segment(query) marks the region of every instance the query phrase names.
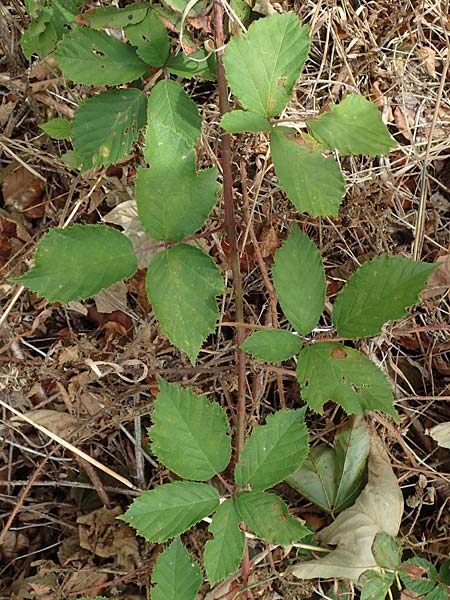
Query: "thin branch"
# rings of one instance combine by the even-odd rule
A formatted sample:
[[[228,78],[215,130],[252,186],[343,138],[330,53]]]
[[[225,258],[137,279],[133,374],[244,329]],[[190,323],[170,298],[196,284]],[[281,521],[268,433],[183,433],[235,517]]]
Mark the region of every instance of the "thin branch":
[[[220,144],[220,159],[223,176],[223,190],[225,213],[224,225],[227,235],[230,252],[230,263],[233,276],[233,282],[236,312],[236,321],[240,323],[244,322],[244,310],[242,280],[240,269],[239,252],[238,247],[233,192],[231,140],[230,134],[223,133]],[[239,325],[236,329],[238,379],[237,416],[236,431],[236,457],[238,458],[244,446],[245,440],[246,367],[245,358],[245,352],[239,347],[245,341],[245,329]],[[221,115],[229,112],[228,93],[228,88],[222,60],[223,48],[225,44],[224,27],[224,15],[223,6],[220,0],[214,0],[214,19],[215,41],[217,52],[217,76],[219,99],[219,107]]]

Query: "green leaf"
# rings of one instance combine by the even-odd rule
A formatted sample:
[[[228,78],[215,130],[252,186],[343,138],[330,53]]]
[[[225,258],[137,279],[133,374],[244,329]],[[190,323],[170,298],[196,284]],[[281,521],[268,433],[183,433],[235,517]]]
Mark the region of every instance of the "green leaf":
[[[20,42],[24,55],[28,60],[36,52],[42,58],[48,55],[54,48],[58,38],[52,19],[52,12],[47,8],[43,8],[38,17],[30,22],[28,29],[22,36]]]
[[[393,537],[385,533],[378,533],[375,537],[372,547],[372,551],[378,566],[384,569],[397,570],[400,565],[402,556],[402,548]]]
[[[338,105],[332,104],[329,112],[325,112],[315,119],[307,121],[307,126],[314,138],[329,148],[338,150],[342,154],[362,154],[372,156],[389,153],[390,149],[396,146],[397,142],[391,137],[387,128],[382,121],[381,113],[375,104],[356,94],[350,94]]]
[[[144,492],[134,500],[124,515],[118,517],[136,529],[137,533],[149,541],[156,543],[161,543],[185,532],[202,519],[212,513],[219,505],[219,494],[215,488],[203,483],[178,481],[173,483],[160,485],[149,491]]]
[[[162,240],[179,241],[199,230],[204,224],[216,202],[219,188],[217,168],[213,167],[196,172],[196,157],[193,148],[188,148],[183,140],[165,127],[159,131],[157,142],[152,144],[152,153],[160,150],[158,158],[152,162],[151,169],[139,168],[137,173],[135,194],[139,216],[145,229],[153,239]]]
[[[223,58],[226,74],[231,90],[245,109],[269,117],[277,115],[284,109],[290,98],[295,84],[306,60],[310,46],[309,27],[301,25],[298,17],[292,13],[274,14],[254,22],[250,26],[247,34],[235,35],[226,46]]]
[[[21,39],[21,45],[25,56],[29,59],[33,53],[37,53],[41,58],[45,58],[54,48],[57,42],[67,31],[66,26],[73,22],[78,12],[79,1],[65,0],[54,0],[46,7],[42,7],[38,15],[38,7],[35,3],[29,12],[30,16],[34,17]]]
[[[167,334],[171,342],[186,353],[194,365],[202,344],[210,333],[214,331],[219,312],[215,297],[224,292],[224,283],[219,270],[212,259],[202,251],[192,246],[183,244],[169,249],[154,256],[148,270],[146,284],[147,291],[156,316],[160,323],[163,332]]]
[[[361,492],[367,481],[365,473],[369,449],[369,438],[367,425],[363,419],[357,419],[354,423],[344,428],[336,435],[333,448],[323,444],[313,447],[308,457],[303,465],[294,473],[286,478],[286,482],[311,501],[330,513],[336,513],[352,505]]]
[[[236,506],[241,518],[250,530],[258,536],[274,544],[287,545],[300,540],[311,533],[300,521],[289,515],[288,508],[281,498],[273,493],[261,492],[243,492],[236,495]]]
[[[301,144],[291,140],[283,133],[276,130],[281,128],[274,128],[271,133],[270,147],[276,174],[282,188],[296,207],[299,212],[309,212],[312,216],[331,215],[337,217],[339,208],[345,193],[345,183],[340,167],[332,156],[324,157],[320,148],[309,143]]]
[[[137,54],[145,63],[157,67],[161,67],[166,61],[168,57],[170,49],[170,41],[167,30],[160,18],[154,11],[150,9],[143,20],[136,24],[128,25],[124,30],[126,36],[131,44],[137,47]]]
[[[159,377],[160,390],[157,396],[151,417],[154,425],[149,429],[149,435],[152,441],[151,449],[161,463],[182,478],[206,481],[225,469],[231,457],[231,446],[228,421],[225,413],[217,402],[210,403],[204,396],[196,396],[191,389],[167,383]]]
[[[325,304],[326,283],[322,257],[318,249],[308,236],[301,232],[297,225],[293,224],[290,235],[281,247],[276,251],[274,263],[272,270],[275,288],[281,308],[289,321],[298,332],[305,335],[312,331],[316,326]]]
[[[180,52],[169,60],[166,66],[167,70],[171,73],[188,79],[199,75],[202,79],[209,80],[215,80],[216,62],[214,55],[208,56],[205,50],[201,49],[188,56],[184,52]]]
[[[267,417],[265,426],[256,426],[248,439],[236,465],[234,475],[236,484],[241,488],[250,485],[253,491],[261,491],[277,484],[302,465],[308,453],[308,431],[304,422],[305,408],[295,410],[281,410]]]
[[[362,587],[361,594],[361,600],[384,600],[395,578],[394,573],[377,573],[379,572],[369,570],[364,572],[361,576],[359,582]]]
[[[450,559],[446,559],[441,565],[439,569],[439,577],[442,582],[448,585],[450,584]]]
[[[75,83],[89,84],[97,86],[102,85],[116,85],[132,81],[143,75],[146,70],[146,65],[141,61],[132,47],[102,32],[84,28],[80,28],[64,37],[58,45],[54,56],[65,76]]]
[[[103,225],[75,225],[65,229],[53,228],[38,242],[35,258],[35,265],[26,274],[15,280],[52,302],[56,301],[64,303],[74,300],[90,298],[114,283],[132,276],[137,269],[137,260],[130,240],[116,229]]]
[[[275,329],[267,330],[257,331],[250,335],[241,346],[246,352],[250,353],[253,357],[272,363],[277,363],[289,359],[300,351],[302,346],[302,342],[300,337],[284,330]]]
[[[209,532],[213,534],[214,540],[208,540],[205,546],[203,559],[205,568],[211,588],[216,583],[235,573],[238,569],[243,557],[245,542],[245,537],[244,533],[240,528],[240,516],[236,509],[235,504],[232,500],[227,499],[220,505],[215,514],[209,527]]]
[[[426,560],[420,557],[415,557],[402,563],[399,572],[400,578],[404,586],[418,594],[425,594],[429,592],[435,587],[437,580],[437,571],[433,564]]]
[[[189,1],[190,0],[164,0],[164,4],[168,6],[173,10],[180,13],[184,13],[185,10]],[[189,10],[188,15],[191,17],[201,13],[203,9],[201,3],[198,3]]]
[[[69,120],[62,118],[55,118],[50,120],[45,123],[38,125],[49,137],[59,140],[70,138],[72,134],[71,127],[71,123]]]
[[[300,353],[297,366],[297,378],[300,384],[302,399],[316,412],[322,413],[324,404],[328,401],[332,401],[340,405],[349,414],[361,414],[368,411],[379,410],[398,418],[398,414],[393,406],[393,396],[390,384],[380,369],[364,354],[356,350],[334,342],[321,342],[304,348]]]
[[[449,596],[448,588],[446,586],[442,585],[438,585],[422,599],[425,600],[448,600]]]
[[[155,565],[153,569],[151,578],[152,584],[156,584],[151,591],[151,596],[152,600],[194,600],[202,582],[202,575],[198,563],[194,561],[191,555],[182,544],[179,539],[175,539],[158,557]]]
[[[419,302],[419,293],[425,286],[427,278],[439,265],[434,264],[418,262],[398,256],[382,255],[363,264],[349,279],[336,298],[333,308],[333,321],[340,336],[351,338],[365,337],[377,334],[386,321],[400,319],[406,315],[408,307]]]
[[[168,162],[160,155],[164,150],[158,142],[158,138],[161,134],[161,130],[169,130],[173,135],[174,140],[180,138],[184,141],[187,147],[192,148],[197,145],[201,131],[201,118],[196,105],[189,97],[181,85],[171,80],[164,80],[156,84],[150,94],[148,104],[148,125],[146,133],[146,142],[145,157],[153,165],[158,162]]]
[[[147,100],[145,94],[137,89],[132,88],[128,89],[116,89],[103,92],[83,101],[76,111],[72,123],[73,146],[76,152],[82,156],[82,166],[84,170],[114,164],[131,151],[133,143],[137,138],[146,121],[146,106]]]
[[[133,4],[121,9],[112,6],[108,6],[101,8],[96,8],[91,12],[82,13],[83,21],[88,21],[90,29],[115,28],[121,28],[141,22],[146,16],[149,8],[149,4]]]
[[[221,118],[221,127],[228,133],[269,131],[272,127],[269,121],[262,115],[258,113],[240,110],[234,110],[227,113]]]

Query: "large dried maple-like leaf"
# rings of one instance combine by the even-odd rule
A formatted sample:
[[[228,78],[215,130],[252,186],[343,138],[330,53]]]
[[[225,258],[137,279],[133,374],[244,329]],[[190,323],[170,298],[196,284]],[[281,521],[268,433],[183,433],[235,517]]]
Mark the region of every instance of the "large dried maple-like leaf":
[[[319,533],[319,539],[322,544],[335,545],[336,549],[320,559],[295,565],[291,570],[294,575],[303,579],[326,578],[346,578],[357,581],[363,572],[370,569],[379,570],[372,552],[372,546],[376,533],[383,532],[395,537],[399,531],[403,509],[403,497],[385,449],[378,437],[373,436],[371,440],[371,448],[368,461],[368,483],[353,506],[343,511],[331,525]]]

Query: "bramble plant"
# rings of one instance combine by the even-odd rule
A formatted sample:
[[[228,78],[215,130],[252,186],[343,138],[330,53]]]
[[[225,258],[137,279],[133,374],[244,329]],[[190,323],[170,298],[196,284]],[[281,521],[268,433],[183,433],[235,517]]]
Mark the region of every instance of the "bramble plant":
[[[294,13],[274,14],[254,21],[246,32],[232,37],[216,57],[198,49],[192,57],[174,51],[165,23],[170,21],[183,29],[184,0],[173,13],[156,4],[135,4],[119,10],[113,6],[79,14],[82,2],[53,0],[38,11],[34,2],[26,2],[32,21],[21,42],[26,56],[51,54],[66,78],[80,84],[121,87],[99,92],[79,103],[72,121],[54,118],[40,127],[55,139],[72,139],[73,149],[63,159],[81,171],[112,165],[129,153],[144,129],[143,155],[150,167],[138,167],[135,192],[138,215],[149,237],[167,244],[147,265],[146,289],[153,311],[168,339],[195,363],[203,343],[214,332],[219,316],[217,297],[224,292],[224,280],[213,258],[190,238],[203,227],[219,196],[218,170],[214,167],[197,170],[197,152],[201,131],[201,118],[194,102],[171,75],[212,79],[222,63],[229,86],[241,108],[221,115],[221,125],[225,133],[260,132],[270,137],[270,150],[278,182],[300,213],[336,217],[345,192],[345,179],[335,155],[386,155],[395,145],[376,106],[358,94],[350,94],[316,118],[306,121],[308,134],[284,126],[282,116],[309,54],[310,32]],[[227,415],[219,404],[160,378],[149,434],[153,455],[180,479],[142,493],[121,517],[149,542],[162,543],[173,540],[158,558],[152,577],[154,599],[193,600],[202,581],[201,571],[178,537],[211,514],[211,539],[205,544],[204,567],[211,586],[237,571],[244,555],[245,529],[272,543],[288,545],[312,533],[289,513],[285,503],[268,489],[285,480],[332,515],[353,503],[363,486],[368,447],[367,431],[356,428],[343,431],[335,440],[335,448],[315,447],[310,455],[305,417],[307,407],[321,414],[325,403],[332,400],[351,416],[379,410],[398,419],[390,383],[382,371],[362,352],[340,341],[311,342],[326,304],[326,279],[322,256],[313,241],[294,223],[286,240],[276,252],[272,272],[278,302],[294,332],[280,329],[264,329],[251,334],[240,347],[257,359],[277,363],[296,357],[303,409],[279,410],[253,429],[234,465],[234,480],[223,489],[221,473],[229,467],[232,446]],[[134,275],[139,265],[132,243],[123,233],[106,225],[80,225],[51,229],[38,244],[33,268],[16,280],[49,301],[65,302],[93,297],[103,289]],[[377,335],[385,322],[403,317],[410,306],[416,303],[435,265],[383,254],[359,267],[334,300],[332,318],[338,337],[352,340]],[[337,474],[325,495],[319,465],[332,465]],[[358,459],[358,466],[349,479],[344,458]],[[122,27],[127,43],[103,31]],[[364,580],[363,590],[380,576],[368,575]],[[182,33],[185,44],[192,44],[187,32]],[[143,77],[152,83],[143,87]]]

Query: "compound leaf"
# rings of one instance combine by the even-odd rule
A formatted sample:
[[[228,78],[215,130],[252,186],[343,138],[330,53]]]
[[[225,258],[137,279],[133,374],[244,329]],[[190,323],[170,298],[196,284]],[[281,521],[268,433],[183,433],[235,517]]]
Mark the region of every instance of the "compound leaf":
[[[126,26],[124,31],[130,43],[137,48],[137,54],[145,63],[157,67],[161,67],[166,61],[168,57],[170,49],[170,41],[167,30],[160,18],[153,10],[149,9],[145,17],[138,23]]]
[[[144,492],[134,500],[124,515],[118,517],[136,529],[137,533],[149,541],[156,543],[162,543],[186,531],[202,519],[212,513],[219,506],[219,496],[217,490],[213,487],[203,483],[179,481],[172,483],[160,485],[149,491]]]
[[[307,455],[309,447],[308,442],[308,431],[304,422],[305,408],[295,410],[282,410],[268,416],[265,425],[256,426],[248,439],[236,465],[234,475],[236,484],[242,488],[250,484],[253,491],[261,491],[277,484],[300,467]]]
[[[345,192],[345,182],[339,165],[332,156],[324,157],[319,146],[308,143],[303,145],[289,139],[286,135],[275,128],[271,133],[270,147],[276,174],[282,188],[296,207],[299,212],[309,212],[312,216],[331,215],[337,217],[339,207]]]
[[[335,437],[334,444],[331,448],[324,444],[313,447],[303,465],[284,481],[296,489],[313,502],[325,510],[331,513],[339,512],[353,503],[366,483],[365,471],[369,450],[369,437],[367,425],[363,419],[359,417],[350,425],[341,430]]]
[[[143,92],[134,88],[128,89],[116,89],[103,92],[83,101],[76,111],[72,123],[72,132],[74,149],[82,158],[82,166],[84,170],[113,164],[129,153],[133,143],[137,138],[146,121],[146,109],[147,99]]]
[[[374,103],[356,94],[350,94],[340,103],[331,105],[330,112],[326,112],[315,119],[307,121],[307,125],[313,137],[328,148],[338,150],[342,155],[355,154],[362,154],[372,156],[389,153],[390,149],[397,145],[396,141],[390,135],[387,127],[383,124],[380,111]]]
[[[132,276],[137,269],[137,260],[130,240],[116,229],[103,225],[75,225],[65,229],[53,228],[38,242],[35,258],[35,264],[26,274],[15,280],[52,302],[56,301],[64,303],[74,300],[90,298],[114,283]]]
[[[399,256],[382,255],[363,264],[349,279],[338,295],[333,307],[333,321],[340,336],[354,338],[376,335],[386,321],[399,319],[406,315],[408,307],[419,302],[418,294],[425,286],[427,278],[440,265],[413,261]]]
[[[156,398],[154,409],[151,416],[154,425],[149,429],[149,435],[152,441],[151,449],[161,463],[182,478],[206,481],[225,469],[229,462],[231,454],[231,446],[228,421],[225,413],[217,402],[210,403],[205,397],[194,394],[191,389],[168,383],[160,378],[159,380],[160,390]]]
[[[270,123],[263,115],[254,112],[239,110],[234,110],[227,113],[221,118],[221,126],[227,133],[252,132],[269,131],[272,127]]]
[[[236,495],[236,506],[241,518],[245,523],[250,531],[254,532],[258,536],[275,544],[286,545],[296,542],[307,536],[311,533],[309,529],[296,519],[289,514],[287,505],[276,494],[264,492],[243,492]]]
[[[140,59],[132,47],[102,32],[85,28],[81,28],[66,35],[57,46],[54,56],[65,76],[75,83],[97,85],[116,85],[132,81],[143,75],[146,70],[146,65]]]
[[[272,14],[254,22],[249,27],[248,34],[235,35],[226,46],[223,58],[224,67],[231,90],[245,109],[269,117],[279,114],[285,107],[291,96],[294,85],[299,76],[308,54],[310,44],[309,35],[309,27],[301,25],[298,17],[294,13]]]
[[[151,595],[152,600],[194,600],[202,582],[202,576],[200,568],[197,562],[193,560],[192,556],[177,538],[159,555],[152,572],[151,581],[155,586],[152,588]]]
[[[372,570],[368,570],[363,573],[360,578],[359,583],[362,586],[360,600],[384,600],[395,578],[394,574],[385,572],[379,573]]]
[[[50,120],[38,126],[50,137],[54,139],[60,140],[70,138],[72,134],[71,123],[69,120],[62,118],[55,118]]]
[[[300,337],[284,330],[277,329],[267,330],[257,331],[250,335],[241,346],[244,350],[256,358],[272,363],[277,363],[290,358],[299,352],[302,346],[302,342]]]
[[[148,125],[145,138],[146,144],[145,157],[153,165],[159,162],[167,162],[166,158],[161,156],[161,152],[165,152],[163,146],[157,143],[162,130],[168,130],[173,133],[172,140],[181,138],[188,148],[193,148],[198,142],[201,131],[201,118],[196,105],[188,96],[181,85],[172,80],[165,80],[156,84],[150,94],[148,104]]]
[[[324,404],[328,401],[332,401],[340,405],[349,414],[361,414],[368,411],[379,410],[398,418],[398,414],[393,406],[393,393],[389,382],[380,369],[364,354],[356,350],[334,342],[322,342],[303,348],[299,355],[297,367],[297,378],[300,384],[302,399],[315,411],[322,413]]]
[[[288,238],[276,252],[272,270],[275,289],[283,312],[296,331],[304,335],[312,331],[317,324],[325,304],[326,283],[322,257],[318,249],[308,236],[301,232],[295,223]]]
[[[208,531],[213,534],[214,540],[208,540],[205,546],[203,559],[207,575],[211,586],[237,571],[241,562],[244,553],[245,537],[244,533],[240,528],[240,516],[236,509],[235,504],[232,500],[226,499],[219,507],[213,517]]]
[[[214,261],[202,251],[190,245],[183,244],[168,249],[154,256],[150,264],[147,275],[146,288],[156,316],[160,322],[163,332],[167,334],[171,342],[186,353],[194,364],[202,344],[208,335],[213,332],[219,313],[215,296],[222,293],[224,289],[223,279]]]
[[[137,24],[145,18],[149,8],[148,4],[133,4],[123,8],[117,8],[114,6],[108,6],[100,8],[96,8],[91,12],[85,12],[81,14],[83,24],[89,23],[88,27],[92,29],[113,28],[122,28],[132,24]]]

